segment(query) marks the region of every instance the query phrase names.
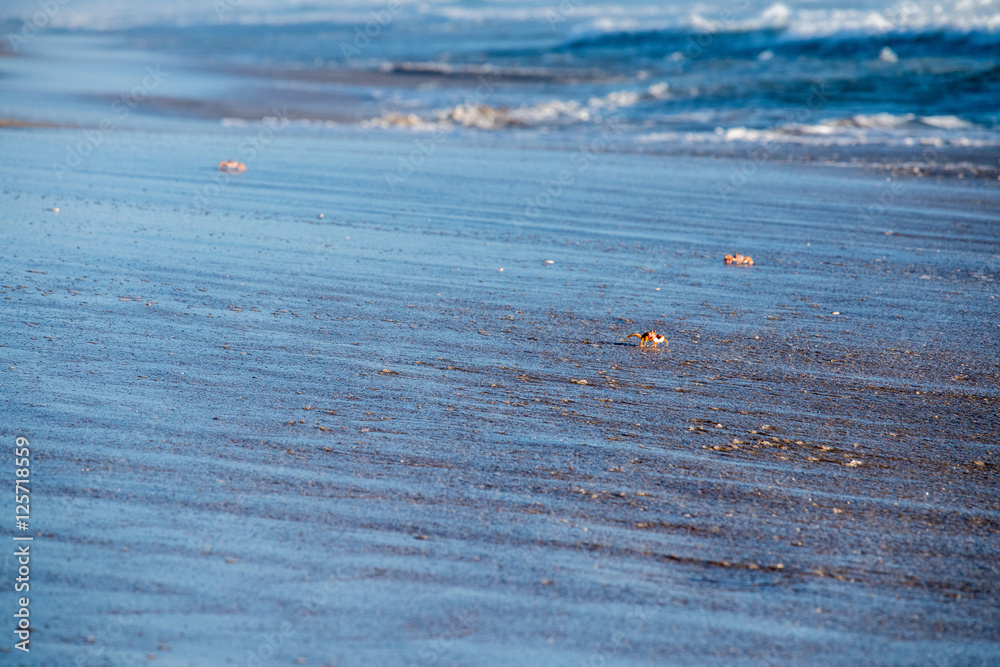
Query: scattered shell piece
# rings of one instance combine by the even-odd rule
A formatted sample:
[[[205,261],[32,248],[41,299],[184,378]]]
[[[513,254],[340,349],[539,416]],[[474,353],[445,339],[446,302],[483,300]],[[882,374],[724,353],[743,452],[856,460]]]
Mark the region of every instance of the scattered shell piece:
[[[861,460],[853,459],[848,462],[843,464],[848,467],[858,467],[864,464]]]
[[[326,215],[321,213],[316,217],[319,219],[323,219],[325,216]]]
[[[60,212],[60,209],[58,207],[54,207],[50,209],[51,212],[58,213]]]
[[[552,264],[555,262],[552,260],[545,260],[544,264]]]
[[[570,382],[581,385],[587,385],[589,384],[587,380],[583,379],[581,380],[570,380]]]
[[[243,163],[235,160],[221,161],[218,166],[218,170],[229,173],[243,173],[247,171],[247,166]]]

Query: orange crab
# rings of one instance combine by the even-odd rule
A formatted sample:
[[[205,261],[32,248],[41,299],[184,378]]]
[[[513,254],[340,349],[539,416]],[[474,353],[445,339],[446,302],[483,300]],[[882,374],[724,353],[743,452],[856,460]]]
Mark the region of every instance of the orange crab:
[[[219,171],[230,173],[243,173],[247,171],[247,168],[245,164],[236,160],[221,161],[218,166]]]
[[[749,256],[745,256],[739,253],[733,255],[727,254],[724,259],[724,263],[728,265],[735,264],[737,265],[744,264],[751,266],[754,264],[753,258]]]
[[[653,331],[649,331],[644,333],[634,333],[624,339],[627,340],[632,337],[639,337],[639,344],[640,348],[644,348],[647,343],[652,343],[652,347],[655,348],[660,343],[669,344],[665,337]]]

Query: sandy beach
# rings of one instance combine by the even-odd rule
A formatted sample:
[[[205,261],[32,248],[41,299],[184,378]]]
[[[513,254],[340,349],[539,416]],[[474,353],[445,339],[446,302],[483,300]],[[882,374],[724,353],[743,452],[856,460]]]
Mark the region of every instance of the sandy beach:
[[[997,322],[998,189],[981,181],[909,179],[899,203],[865,225],[857,203],[878,196],[882,178],[849,169],[766,166],[728,200],[716,192],[729,167],[723,160],[604,155],[536,212],[523,207],[574,158],[567,151],[483,149],[446,141],[394,191],[383,178],[414,145],[408,137],[316,137],[277,133],[240,177],[220,178],[213,161],[245,140],[245,133],[116,133],[57,187],[50,169],[81,130],[31,128],[0,133],[3,162],[3,407],[5,438],[28,437],[33,455],[32,653],[26,664],[599,664],[993,664],[997,653]],[[640,351],[625,335],[653,327],[670,345]],[[752,250],[754,267],[725,266],[723,253]]]
[[[282,0],[137,6],[81,0],[51,7],[16,0],[0,17],[0,480],[6,489],[0,665],[1000,665],[1000,172],[996,12],[983,3],[887,5],[883,0],[769,3],[699,3],[534,6],[526,2],[298,3]],[[667,341],[644,349],[629,335],[653,330]],[[753,256],[753,266],[724,264],[736,252]]]

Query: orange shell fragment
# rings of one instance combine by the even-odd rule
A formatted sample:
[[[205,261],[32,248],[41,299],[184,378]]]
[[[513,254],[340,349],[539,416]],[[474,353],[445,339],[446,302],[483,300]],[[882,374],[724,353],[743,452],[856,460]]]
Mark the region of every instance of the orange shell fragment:
[[[219,171],[231,173],[243,173],[247,171],[247,167],[244,163],[233,160],[221,161],[218,166]]]

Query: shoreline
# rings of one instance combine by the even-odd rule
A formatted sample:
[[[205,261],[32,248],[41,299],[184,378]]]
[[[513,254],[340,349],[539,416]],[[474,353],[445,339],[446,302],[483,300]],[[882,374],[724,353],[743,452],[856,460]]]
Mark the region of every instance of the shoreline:
[[[329,67],[288,67],[193,60],[168,50],[147,49],[128,32],[75,32],[60,30],[34,37],[16,57],[5,59],[3,75],[10,88],[0,112],[0,129],[27,126],[79,127],[84,130],[138,130],[222,134],[228,125],[259,126],[265,118],[279,117],[299,133],[313,132],[318,140],[356,134],[378,141],[408,141],[433,147],[442,142],[479,146],[648,154],[679,157],[704,156],[740,162],[733,176],[738,182],[764,163],[822,164],[870,168],[898,178],[920,177],[1000,180],[1000,160],[992,126],[972,124],[955,116],[925,116],[921,106],[879,114],[837,105],[834,93],[810,89],[800,104],[789,107],[786,122],[720,116],[714,130],[707,120],[689,120],[709,111],[686,113],[684,104],[694,104],[699,96],[679,88],[678,107],[661,118],[630,115],[637,106],[668,102],[667,92],[606,91],[616,87],[615,77],[585,70],[576,73],[558,68],[546,75],[535,70],[389,61],[363,68],[331,60]],[[77,62],[86,62],[103,72],[99,83]],[[540,93],[548,86],[558,86],[565,98]]]
[[[605,154],[645,156],[675,159],[693,158],[714,160],[730,169],[728,183],[721,186],[720,195],[739,187],[764,165],[816,165],[822,167],[885,173],[905,181],[926,179],[936,180],[965,179],[988,182],[1000,180],[1000,162],[993,147],[934,146],[905,147],[870,145],[840,146],[811,146],[784,142],[765,147],[758,144],[737,142],[718,144],[614,144],[599,137],[547,136],[543,141],[508,130],[479,130],[459,127],[436,131],[376,128],[366,128],[338,121],[333,125],[266,114],[262,116],[186,119],[163,115],[166,120],[181,120],[180,124],[156,124],[157,116],[147,113],[142,126],[111,126],[111,132],[147,132],[153,134],[187,133],[208,136],[246,133],[253,134],[275,118],[291,132],[321,141],[356,140],[429,146],[422,153],[433,153],[440,144],[493,148],[514,145],[524,150],[575,152],[594,157]],[[97,130],[105,126],[99,121],[68,124],[9,117],[0,119],[0,131],[27,128]]]

